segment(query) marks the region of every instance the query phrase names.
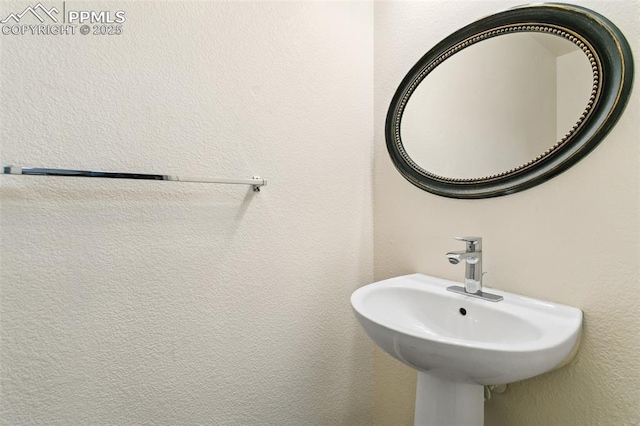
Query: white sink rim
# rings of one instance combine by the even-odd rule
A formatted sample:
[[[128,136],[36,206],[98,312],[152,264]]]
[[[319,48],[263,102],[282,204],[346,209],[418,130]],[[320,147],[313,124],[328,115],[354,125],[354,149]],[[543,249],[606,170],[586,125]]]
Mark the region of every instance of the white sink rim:
[[[452,281],[420,274],[412,274],[407,276],[396,277],[364,286],[356,290],[351,297],[351,303],[356,314],[380,326],[414,338],[436,342],[448,345],[484,350],[515,353],[535,352],[548,350],[563,343],[572,336],[577,339],[581,329],[583,315],[580,309],[565,305],[547,302],[494,289],[486,290],[504,297],[503,301],[491,302],[447,291],[446,288],[452,285],[460,285],[460,283]],[[459,339],[453,337],[428,335],[417,333],[390,323],[368,310],[365,304],[367,296],[371,297],[374,292],[390,288],[409,289],[445,296],[452,301],[458,301],[466,307],[472,306],[479,309],[499,311],[508,313],[517,317],[540,331],[540,338],[528,341],[512,342],[487,342]],[[535,319],[543,321],[543,325],[548,325],[550,318],[555,318],[557,322],[551,331],[542,328],[541,324],[535,323]],[[530,314],[530,318],[522,318],[512,310],[518,308]]]

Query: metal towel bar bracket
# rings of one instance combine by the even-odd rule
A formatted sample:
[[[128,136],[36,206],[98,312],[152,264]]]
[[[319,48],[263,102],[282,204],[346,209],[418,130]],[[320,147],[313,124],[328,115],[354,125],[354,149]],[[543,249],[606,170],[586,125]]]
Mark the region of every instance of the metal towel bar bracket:
[[[250,179],[205,178],[197,177],[188,177],[172,175],[149,174],[117,172],[76,170],[68,169],[39,168],[10,166],[5,166],[3,169],[3,174],[20,175],[49,176],[85,177],[100,178],[131,179],[140,180],[153,180],[183,182],[231,184],[251,185],[254,192],[259,192],[261,186],[267,185],[267,180],[256,176]]]

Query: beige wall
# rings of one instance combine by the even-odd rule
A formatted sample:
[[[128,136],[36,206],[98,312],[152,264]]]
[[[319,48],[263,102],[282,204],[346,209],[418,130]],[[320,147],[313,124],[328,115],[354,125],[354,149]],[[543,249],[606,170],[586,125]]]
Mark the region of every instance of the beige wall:
[[[255,196],[248,187],[54,178],[0,177],[1,301],[2,425],[49,424],[371,425],[372,345],[360,330],[348,301],[353,289],[372,281],[372,94],[373,4],[365,3],[238,2],[234,3],[86,2],[82,6],[125,9],[127,19],[122,36],[0,36],[0,164],[86,168],[240,178],[259,174],[269,179],[268,187]],[[22,10],[27,2],[1,3],[0,15]]]
[[[375,242],[374,275],[376,280],[412,272],[420,272],[457,280],[463,277],[463,268],[450,265],[444,258],[444,252],[462,247],[451,237],[469,234],[484,236],[486,281],[489,286],[529,296],[580,307],[585,313],[584,334],[579,354],[571,365],[561,370],[512,385],[506,394],[495,396],[486,406],[486,424],[491,426],[634,425],[640,421],[640,343],[637,331],[640,326],[638,277],[640,273],[640,151],[639,138],[640,103],[636,91],[618,125],[595,151],[565,173],[538,187],[506,197],[473,201],[447,199],[421,191],[406,181],[394,168],[387,154],[384,141],[384,118],[393,93],[408,69],[433,45],[458,28],[488,14],[522,3],[518,1],[481,2],[431,1],[427,2],[377,2],[375,6],[375,201],[374,206]],[[412,424],[415,373],[379,351],[374,354],[375,376],[375,424],[394,426]],[[611,18],[627,36],[635,52],[639,51],[638,1],[595,2],[577,1]]]

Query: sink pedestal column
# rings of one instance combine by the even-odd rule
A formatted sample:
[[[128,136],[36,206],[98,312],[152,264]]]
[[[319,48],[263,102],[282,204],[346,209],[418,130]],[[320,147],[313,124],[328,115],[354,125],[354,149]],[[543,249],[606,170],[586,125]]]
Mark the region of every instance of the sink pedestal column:
[[[441,379],[425,372],[418,372],[415,409],[414,426],[483,426],[484,420],[484,389],[482,385],[455,382]]]

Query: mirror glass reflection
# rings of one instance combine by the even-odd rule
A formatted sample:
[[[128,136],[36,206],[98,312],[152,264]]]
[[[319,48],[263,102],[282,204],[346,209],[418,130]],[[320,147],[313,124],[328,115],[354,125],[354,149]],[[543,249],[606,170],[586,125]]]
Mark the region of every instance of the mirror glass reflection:
[[[406,105],[400,127],[400,134],[405,151],[414,162],[429,172],[443,177],[464,179],[481,178],[504,172],[528,162],[546,151],[569,133],[585,109],[592,90],[593,76],[589,59],[575,44],[562,37],[550,34],[530,32],[505,34],[476,43],[451,56],[435,68],[417,87]]]

